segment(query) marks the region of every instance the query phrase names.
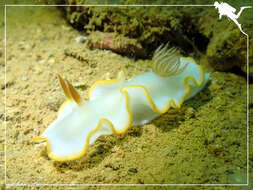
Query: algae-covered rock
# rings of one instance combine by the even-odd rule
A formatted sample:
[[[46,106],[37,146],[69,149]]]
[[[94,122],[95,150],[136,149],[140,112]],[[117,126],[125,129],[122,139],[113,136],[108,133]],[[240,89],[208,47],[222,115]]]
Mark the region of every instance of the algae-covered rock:
[[[161,44],[169,42],[169,46],[177,46],[187,54],[192,52],[196,55],[206,54],[210,63],[216,70],[227,71],[241,70],[246,73],[247,69],[247,38],[239,29],[233,21],[224,16],[220,20],[218,10],[213,6],[214,1],[210,0],[204,2],[199,0],[185,1],[183,3],[175,0],[169,2],[163,0],[154,2],[137,0],[119,1],[100,1],[74,0],[66,0],[67,4],[73,5],[96,4],[124,4],[128,5],[141,4],[152,4],[191,5],[196,5],[201,4],[210,6],[146,6],[92,6],[68,7],[65,9],[68,21],[74,26],[83,31],[89,34],[95,31],[110,33],[117,33],[126,38],[135,39],[149,54]],[[253,9],[244,9],[238,21],[242,26],[243,31],[251,37],[253,33],[252,29]],[[241,7],[251,5],[250,0],[242,1],[236,1],[228,0],[226,2],[237,10],[234,14],[237,14]],[[249,48],[249,64],[252,68],[253,48]],[[249,41],[249,47],[253,46],[252,41]],[[253,77],[253,71],[249,74]]]
[[[184,33],[186,30],[190,35],[194,30],[191,22],[190,15],[182,14],[173,7],[141,7],[135,6],[124,7],[114,6],[86,6],[78,7],[69,7],[65,8],[67,20],[75,27],[89,34],[95,31],[98,31],[108,33],[116,33],[128,38],[137,40],[147,52],[154,51],[160,44],[170,42],[171,46],[177,46],[189,52],[193,49],[191,42]],[[74,5],[79,4],[94,4],[94,0],[93,2],[78,0],[69,0],[68,4]],[[120,1],[120,4],[130,4],[136,3],[132,1]],[[104,3],[100,1],[100,5]],[[109,1],[108,4],[113,3]]]
[[[198,31],[208,38],[209,42],[207,48],[206,54],[210,63],[215,69],[223,71],[228,71],[232,69],[240,68],[243,72],[247,72],[246,62],[247,64],[247,36],[242,33],[237,26],[233,21],[224,16],[219,20],[218,17],[218,10],[213,7],[210,9],[204,9],[199,13],[197,17],[199,17],[197,21]],[[242,13],[238,20],[238,21],[242,26],[243,31],[247,33],[249,36],[253,36],[253,31],[249,29],[253,27],[252,21],[253,17],[253,9],[245,9]],[[246,5],[250,5],[249,1],[226,1],[237,10],[236,12],[237,14],[241,7]],[[253,48],[249,49],[249,60],[252,60],[253,52]],[[253,41],[249,41],[249,47],[253,46]],[[253,66],[252,61],[250,61],[250,66]],[[250,73],[252,77],[253,73]]]
[[[235,67],[238,67],[245,71],[247,49],[246,44],[247,43],[246,38],[240,31],[239,29],[231,25],[224,29],[224,33],[222,32],[223,36],[216,35],[212,38],[208,46],[207,50],[207,54],[209,61],[214,67],[214,68],[218,70],[225,71],[231,69]],[[220,31],[216,31],[214,32],[218,32]]]

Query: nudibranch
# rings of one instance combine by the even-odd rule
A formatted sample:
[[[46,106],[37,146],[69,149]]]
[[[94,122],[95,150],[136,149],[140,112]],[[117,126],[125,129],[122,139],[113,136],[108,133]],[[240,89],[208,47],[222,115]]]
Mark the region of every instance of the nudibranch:
[[[112,80],[103,80],[95,82],[88,91],[89,101],[83,101],[76,90],[69,81],[65,80],[58,76],[59,81],[67,99],[62,105],[59,110],[57,119],[49,126],[41,136],[35,138],[34,141],[46,141],[48,154],[51,159],[58,161],[64,161],[77,159],[84,155],[87,151],[89,145],[94,143],[99,136],[103,135],[120,134],[125,133],[130,126],[143,125],[162,114],[171,108],[180,108],[183,102],[196,94],[204,87],[207,82],[209,77],[209,73],[204,73],[203,69],[191,58],[180,57],[176,49],[168,49],[167,46],[160,46],[155,52],[152,60],[153,64],[152,68],[154,72],[147,72],[135,77],[130,80],[126,80],[123,72],[120,72],[117,78]]]

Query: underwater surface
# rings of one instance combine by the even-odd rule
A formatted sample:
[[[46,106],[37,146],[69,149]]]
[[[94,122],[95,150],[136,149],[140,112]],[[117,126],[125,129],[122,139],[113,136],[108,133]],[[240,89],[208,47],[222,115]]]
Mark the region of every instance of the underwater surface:
[[[211,14],[208,18],[203,15],[207,12],[202,7],[88,7],[44,7],[10,6],[6,8],[6,66],[5,62],[4,35],[4,6],[0,10],[0,99],[0,162],[0,189],[140,189],[252,189],[252,146],[249,146],[249,186],[237,186],[247,183],[247,142],[252,145],[252,133],[247,137],[247,86],[246,67],[247,39],[233,23],[224,17],[218,22],[218,12],[213,6],[204,8]],[[86,153],[77,159],[62,161],[52,160],[44,142],[34,142],[33,139],[41,135],[57,117],[59,108],[66,99],[57,77],[58,74],[69,81],[78,92],[86,104],[89,99],[89,90],[96,81],[116,79],[120,71],[124,71],[127,81],[152,70],[154,50],[163,44],[168,44],[169,48],[176,47],[182,57],[192,57],[210,76],[204,88],[192,98],[183,102],[179,109],[171,108],[165,113],[142,125],[132,126],[122,134],[102,135],[89,145]],[[129,186],[43,186],[35,187],[36,184],[139,184],[135,187]],[[237,184],[230,186],[161,186],[161,184]],[[245,19],[250,17],[245,9],[241,17],[243,29],[248,32],[252,24]],[[230,1],[226,1],[238,9],[249,4],[235,5]],[[251,117],[252,101],[250,97],[248,110]],[[102,107],[98,103],[95,108],[99,114]],[[76,4],[83,1],[69,1],[65,3]],[[118,4],[114,1],[106,1],[110,4]],[[145,116],[145,109],[139,114]],[[213,33],[207,24],[212,25]],[[6,176],[4,166],[6,157]],[[66,1],[55,1],[60,4]],[[6,111],[5,108],[5,92],[6,94]],[[191,4],[186,0],[184,4]],[[175,82],[175,89],[179,85]],[[4,123],[6,118],[6,132]],[[176,4],[175,0],[170,4]],[[2,151],[6,148],[6,154]]]

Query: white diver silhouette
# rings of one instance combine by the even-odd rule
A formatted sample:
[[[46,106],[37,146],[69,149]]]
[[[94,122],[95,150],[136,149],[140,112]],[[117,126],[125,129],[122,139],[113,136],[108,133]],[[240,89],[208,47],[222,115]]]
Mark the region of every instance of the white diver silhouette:
[[[243,31],[241,27],[241,23],[240,25],[237,20],[241,14],[243,10],[247,8],[251,8],[251,6],[245,6],[241,7],[239,12],[236,15],[235,12],[237,10],[228,4],[223,2],[220,3],[216,1],[215,2],[214,4],[215,8],[218,8],[219,16],[219,18],[220,20],[223,15],[228,17],[229,18],[238,26],[240,30],[243,34],[248,35],[244,32]]]

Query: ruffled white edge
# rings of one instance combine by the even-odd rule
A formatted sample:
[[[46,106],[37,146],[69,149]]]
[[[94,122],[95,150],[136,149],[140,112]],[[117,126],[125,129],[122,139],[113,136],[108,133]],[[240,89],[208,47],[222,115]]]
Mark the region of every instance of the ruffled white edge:
[[[186,88],[186,92],[183,96],[183,97],[179,103],[180,104],[176,104],[174,100],[170,99],[165,109],[160,110],[155,104],[150,95],[148,91],[144,86],[138,85],[127,86],[120,89],[120,92],[124,95],[126,102],[126,109],[129,115],[129,120],[126,126],[123,130],[117,131],[113,125],[112,122],[105,118],[101,118],[98,123],[95,129],[91,130],[88,135],[84,143],[84,145],[83,150],[79,154],[66,157],[59,157],[55,155],[53,155],[51,150],[50,143],[48,139],[48,138],[40,136],[35,138],[34,137],[34,142],[41,141],[46,141],[46,147],[48,154],[49,157],[54,160],[59,161],[65,161],[74,160],[79,158],[86,154],[90,141],[91,136],[95,133],[102,127],[103,127],[103,123],[105,123],[109,125],[111,130],[114,134],[121,134],[125,133],[132,124],[133,121],[132,112],[129,107],[129,97],[126,89],[129,88],[138,88],[143,90],[144,91],[149,102],[152,106],[152,108],[156,113],[161,114],[167,112],[169,108],[170,110],[171,105],[176,108],[180,108],[185,99],[190,93],[191,88],[190,90],[189,80],[193,81],[194,85],[198,87],[202,85],[205,81],[205,75],[203,70],[201,66],[199,65],[198,65],[201,72],[201,78],[200,82],[197,82],[194,77],[190,76],[185,77],[184,80],[184,84]],[[91,99],[92,93],[95,88],[100,85],[106,85],[120,82],[121,81],[125,79],[124,74],[121,70],[119,77],[117,79],[107,80],[100,80],[95,82],[90,88],[88,92],[89,100]],[[67,105],[71,102],[67,101],[62,104],[62,105],[59,110],[59,112]],[[195,63],[196,64],[194,60],[191,58],[183,58],[189,60]]]

